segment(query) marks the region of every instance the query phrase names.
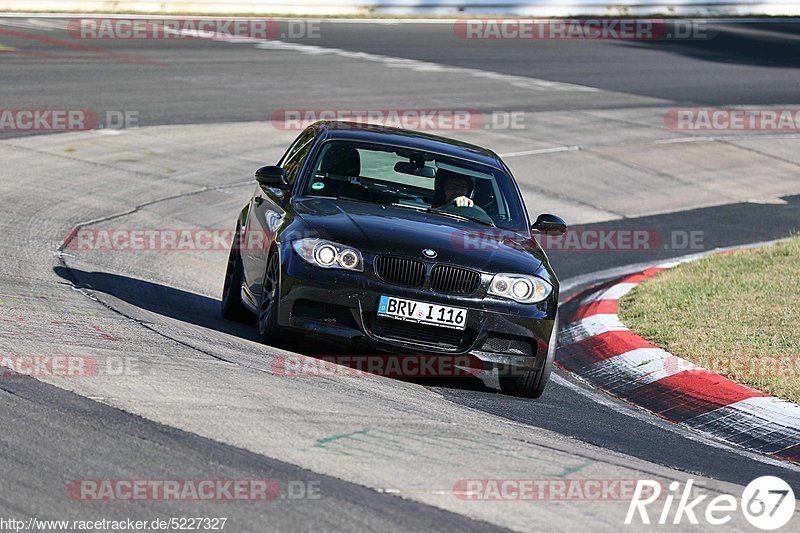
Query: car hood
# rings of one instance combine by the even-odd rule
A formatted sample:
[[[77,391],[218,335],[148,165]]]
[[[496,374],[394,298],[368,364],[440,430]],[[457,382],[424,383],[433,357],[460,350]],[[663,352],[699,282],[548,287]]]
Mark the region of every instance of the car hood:
[[[365,253],[398,255],[426,260],[422,250],[429,249],[436,251],[435,262],[450,263],[489,272],[535,272],[546,258],[535,239],[515,232],[396,206],[322,198],[306,198],[292,201],[296,212],[306,224],[311,235],[356,247]]]

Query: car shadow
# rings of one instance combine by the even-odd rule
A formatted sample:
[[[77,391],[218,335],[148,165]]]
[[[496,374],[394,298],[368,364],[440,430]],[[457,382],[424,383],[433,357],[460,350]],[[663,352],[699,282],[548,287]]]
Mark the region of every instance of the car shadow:
[[[537,238],[546,250],[551,265],[562,281],[584,274],[642,263],[661,261],[715,249],[783,238],[800,231],[800,195],[782,196],[779,202],[771,203],[744,202],[652,215],[570,226],[570,231],[577,239]],[[582,239],[605,235],[631,235],[641,231],[648,241],[634,246],[631,241],[618,246],[592,246],[596,241]],[[588,242],[586,248],[580,242]]]
[[[137,307],[167,317],[258,342],[257,332],[251,325],[225,320],[220,316],[220,301],[206,296],[148,281],[108,272],[87,271],[59,266],[54,268],[55,274],[78,287],[106,294]]]
[[[259,341],[255,325],[226,320],[220,316],[220,301],[214,298],[167,286],[154,282],[108,272],[87,271],[60,266],[53,268],[56,275],[78,287],[106,294],[134,306],[159,315],[253,341]],[[293,351],[314,358],[339,358],[344,364],[348,360],[340,356],[375,356],[375,352],[371,352],[363,348],[355,349],[344,344],[328,342],[316,336],[285,335],[284,341],[274,347]],[[454,377],[392,378],[425,386],[488,392],[499,392],[486,386],[481,379],[470,375]],[[352,363],[349,367],[359,370]]]
[[[789,68],[800,68],[800,24],[794,22],[778,23],[768,21],[763,23],[743,22],[736,22],[729,24],[714,24],[702,28],[705,38],[694,38],[667,40],[650,40],[624,41],[624,45],[629,47],[650,48],[711,62],[766,67]]]

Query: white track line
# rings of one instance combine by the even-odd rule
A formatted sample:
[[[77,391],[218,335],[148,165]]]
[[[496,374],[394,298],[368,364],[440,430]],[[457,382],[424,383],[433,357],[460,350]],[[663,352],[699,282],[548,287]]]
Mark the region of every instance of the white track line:
[[[598,88],[528,77],[511,75],[491,71],[462,67],[457,67],[436,63],[404,58],[361,52],[281,41],[261,40],[255,47],[260,49],[278,51],[293,51],[315,56],[324,55],[333,55],[345,58],[380,63],[388,67],[409,69],[419,72],[440,74],[445,73],[463,74],[471,77],[503,82],[518,88],[540,91],[599,92]],[[227,43],[247,42],[241,39],[227,39]]]
[[[274,40],[240,37],[231,37],[230,35],[217,32],[200,32],[189,30],[179,30],[179,33],[199,38],[204,38],[232,44],[249,44],[263,50],[296,52],[313,56],[331,55],[344,58],[381,64],[386,67],[407,69],[422,73],[447,74],[459,74],[481,79],[486,79],[506,83],[514,87],[536,91],[591,92],[600,92],[598,88],[529,77],[512,75],[479,69],[451,66],[443,64],[412,59],[313,45]]]

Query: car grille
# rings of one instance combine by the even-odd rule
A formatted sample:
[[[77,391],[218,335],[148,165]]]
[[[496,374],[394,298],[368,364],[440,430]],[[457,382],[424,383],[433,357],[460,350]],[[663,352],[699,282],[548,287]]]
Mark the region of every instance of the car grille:
[[[462,338],[462,331],[415,323],[405,322],[400,320],[377,317],[372,320],[371,330],[373,335],[386,339],[446,351],[454,351],[458,349]]]
[[[418,287],[423,284],[425,276],[425,267],[422,262],[411,259],[389,256],[376,256],[374,266],[377,275],[386,282],[407,287]]]
[[[532,344],[519,338],[507,337],[489,336],[483,342],[481,350],[488,352],[504,354],[510,354],[526,356],[531,356],[536,354],[532,348]]]
[[[436,291],[445,293],[463,295],[470,294],[476,290],[480,282],[480,274],[474,271],[458,267],[445,265],[437,265],[432,269],[431,280],[431,288]]]

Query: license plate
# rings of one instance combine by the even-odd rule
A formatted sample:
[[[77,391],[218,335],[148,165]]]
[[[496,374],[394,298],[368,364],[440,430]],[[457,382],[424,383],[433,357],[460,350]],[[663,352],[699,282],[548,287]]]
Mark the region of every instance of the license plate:
[[[466,324],[467,310],[462,308],[419,302],[390,296],[381,295],[377,315],[417,323],[425,323],[447,328],[463,330]]]

